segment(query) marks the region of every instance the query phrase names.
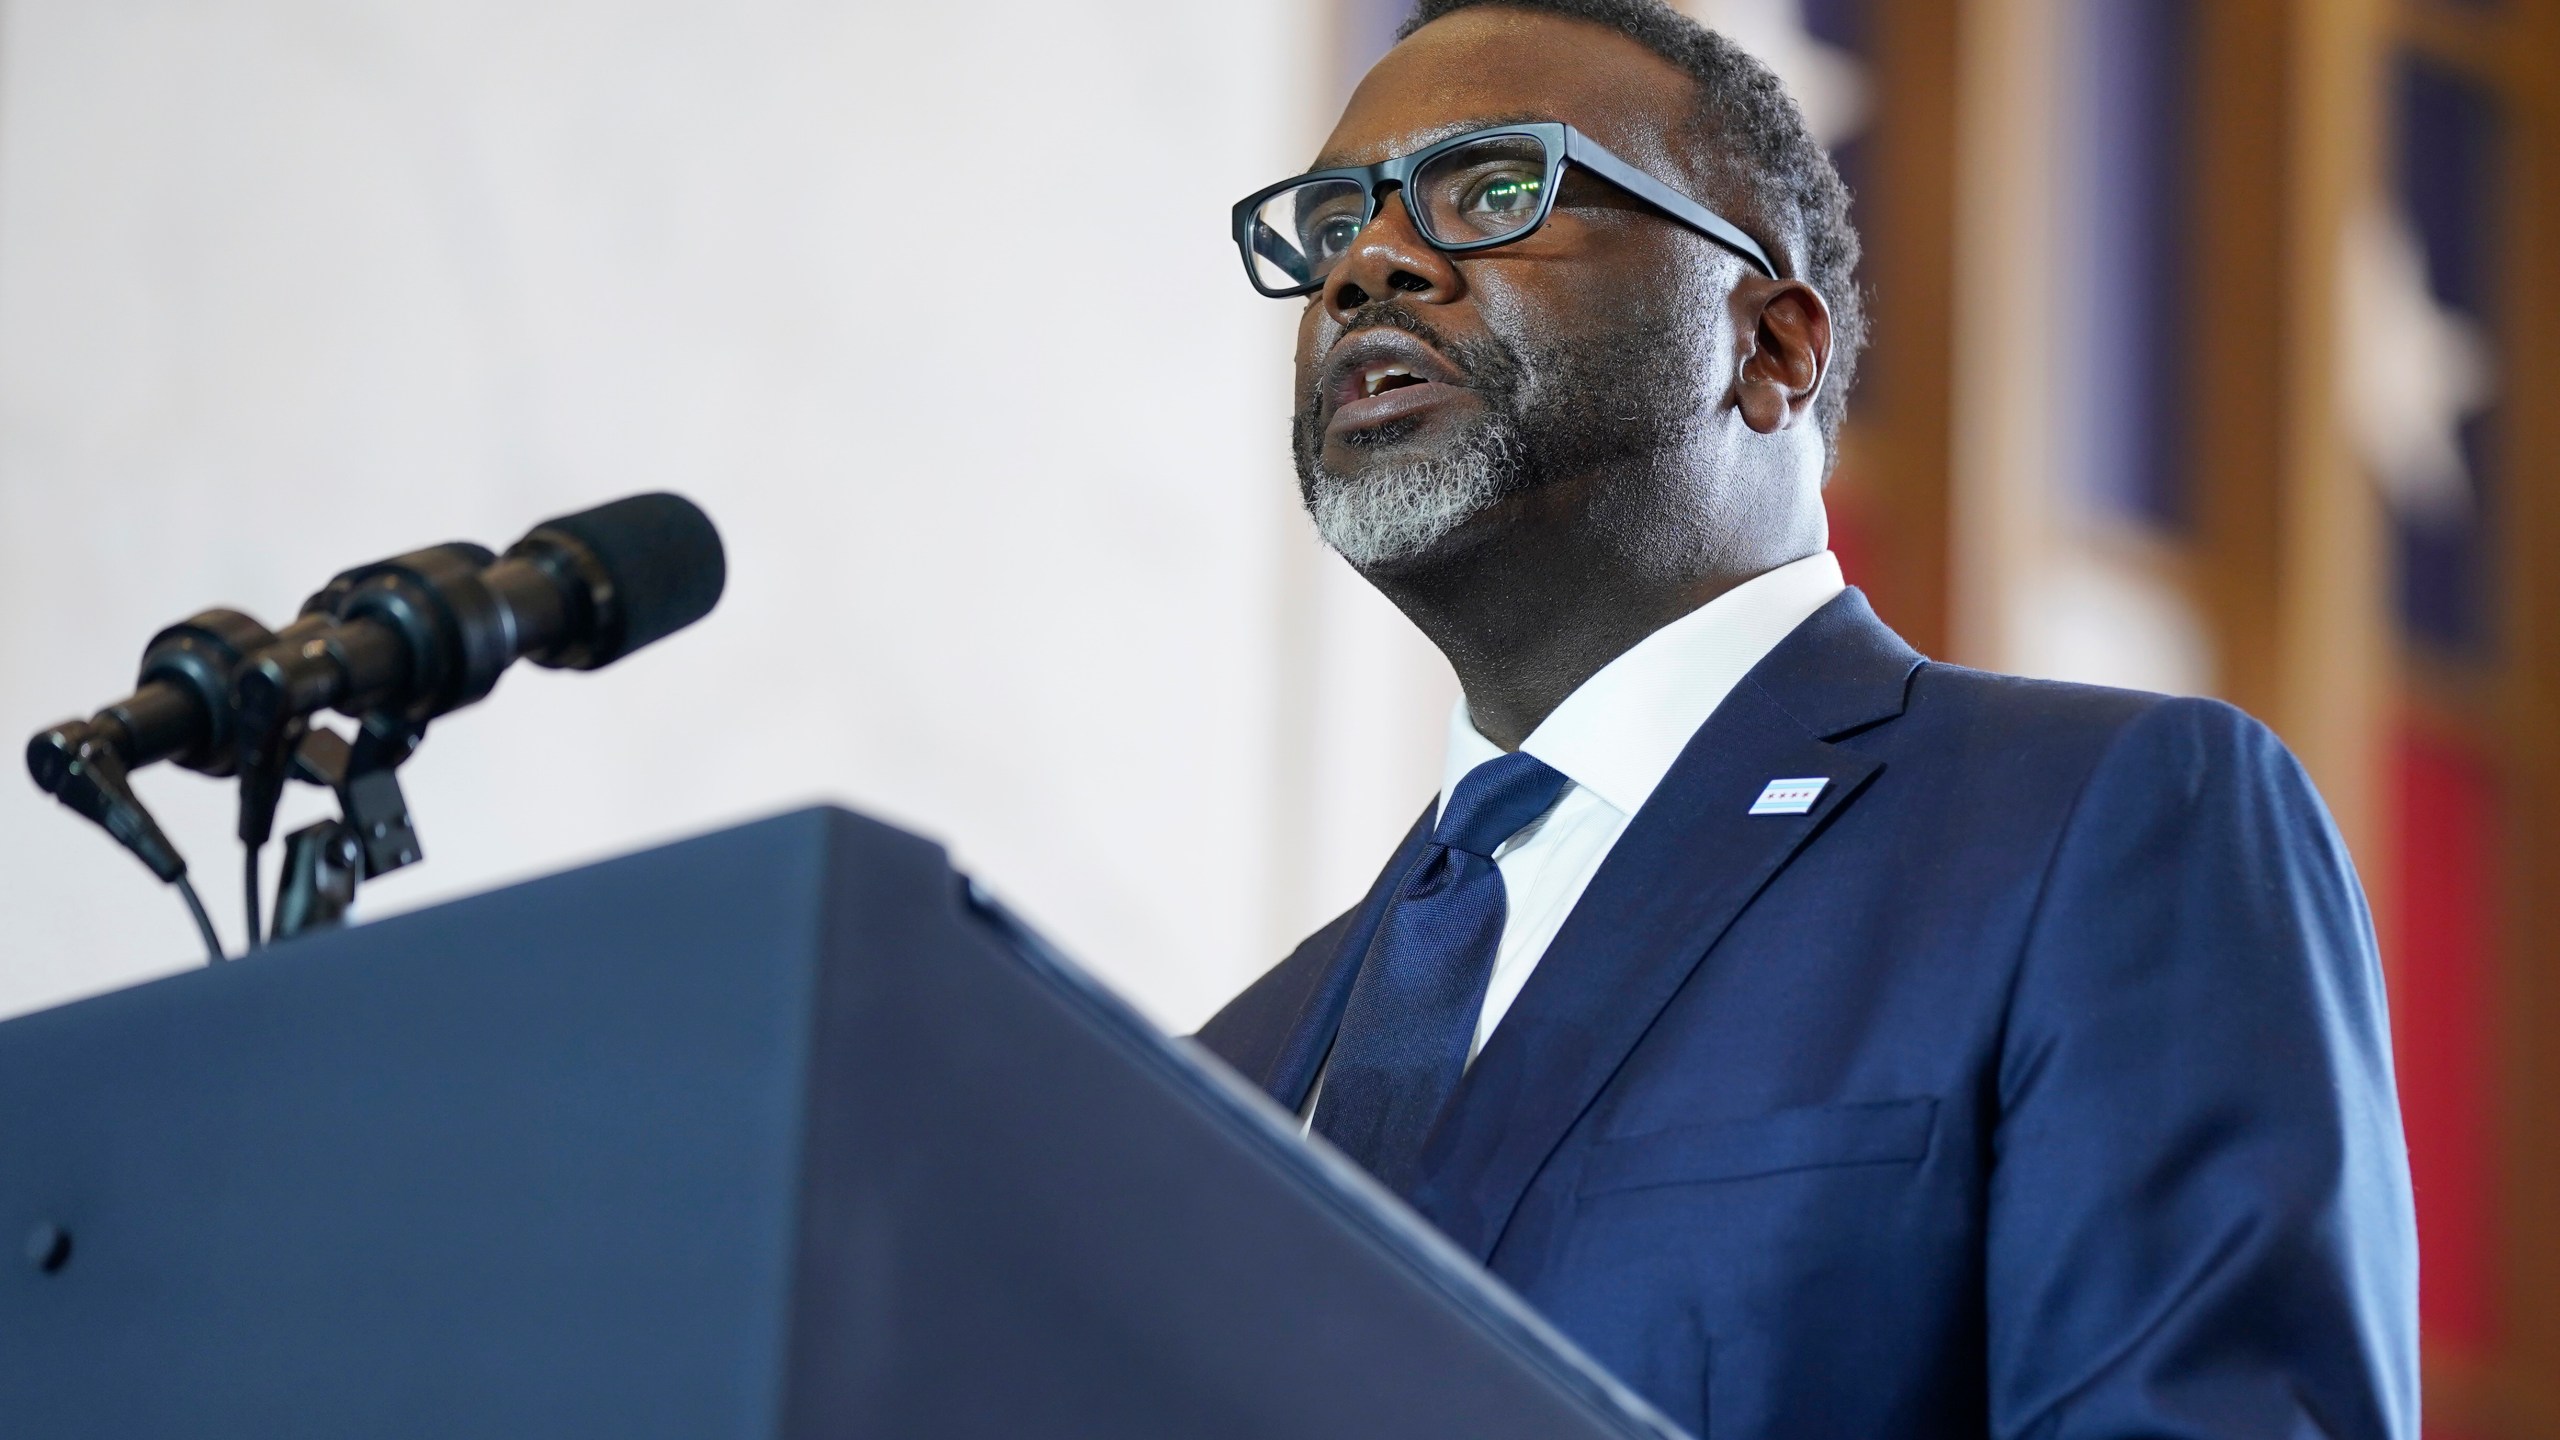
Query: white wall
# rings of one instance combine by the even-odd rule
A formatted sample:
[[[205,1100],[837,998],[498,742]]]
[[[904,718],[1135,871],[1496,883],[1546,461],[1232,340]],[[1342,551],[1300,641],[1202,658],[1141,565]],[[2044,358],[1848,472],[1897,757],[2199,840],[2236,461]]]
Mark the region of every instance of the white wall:
[[[504,544],[536,519],[635,490],[673,488],[701,500],[729,539],[730,592],[707,623],[601,675],[511,674],[488,704],[443,722],[405,774],[430,860],[367,891],[367,913],[406,907],[825,796],[952,840],[966,862],[1170,1025],[1192,1024],[1302,932],[1352,899],[1428,790],[1446,682],[1416,638],[1313,543],[1293,509],[1285,437],[1288,307],[1251,296],[1223,236],[1228,202],[1300,162],[1321,130],[1323,17],[1303,0],[990,0],[968,5],[438,0],[10,0],[0,35],[0,740],[122,694],[145,638],[195,608],[226,602],[278,623],[335,568],[446,538]],[[0,779],[0,1015],[189,964],[195,946],[181,906],[109,842],[21,781]],[[170,769],[142,785],[237,943],[236,864],[223,787]]]

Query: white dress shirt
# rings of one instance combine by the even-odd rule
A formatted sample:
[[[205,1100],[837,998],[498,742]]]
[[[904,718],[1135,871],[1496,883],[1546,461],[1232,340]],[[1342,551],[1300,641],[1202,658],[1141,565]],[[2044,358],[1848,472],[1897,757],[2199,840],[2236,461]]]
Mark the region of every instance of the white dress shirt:
[[[1553,808],[1498,849],[1494,858],[1505,884],[1506,917],[1468,1058],[1479,1052],[1517,998],[1583,892],[1619,838],[1694,735],[1742,678],[1787,635],[1845,588],[1836,558],[1826,550],[1765,572],[1654,632],[1607,664],[1568,696],[1519,746],[1571,781]],[[1450,715],[1439,805],[1444,809],[1459,782],[1475,767],[1504,753],[1478,732],[1462,698]],[[1304,1111],[1311,1124],[1320,1082]]]

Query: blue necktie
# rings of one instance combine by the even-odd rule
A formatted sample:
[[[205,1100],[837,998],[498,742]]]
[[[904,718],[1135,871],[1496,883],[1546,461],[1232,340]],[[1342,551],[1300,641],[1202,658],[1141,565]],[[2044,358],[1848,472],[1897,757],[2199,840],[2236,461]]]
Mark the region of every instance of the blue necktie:
[[[1456,786],[1430,838],[1401,883],[1362,961],[1325,1069],[1313,1128],[1399,1194],[1410,1194],[1424,1142],[1463,1075],[1507,914],[1505,888],[1492,856],[1503,843],[1552,808],[1570,781],[1525,752],[1484,761]]]

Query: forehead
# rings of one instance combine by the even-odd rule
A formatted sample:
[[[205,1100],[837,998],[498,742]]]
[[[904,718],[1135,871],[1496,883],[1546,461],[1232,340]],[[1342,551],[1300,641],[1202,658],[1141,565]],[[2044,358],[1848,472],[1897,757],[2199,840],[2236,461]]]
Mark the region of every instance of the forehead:
[[[1317,166],[1373,163],[1484,124],[1536,118],[1564,121],[1632,160],[1677,161],[1672,138],[1694,108],[1694,82],[1677,66],[1608,26],[1572,17],[1491,5],[1463,10],[1433,22],[1398,44],[1362,79],[1325,147]]]

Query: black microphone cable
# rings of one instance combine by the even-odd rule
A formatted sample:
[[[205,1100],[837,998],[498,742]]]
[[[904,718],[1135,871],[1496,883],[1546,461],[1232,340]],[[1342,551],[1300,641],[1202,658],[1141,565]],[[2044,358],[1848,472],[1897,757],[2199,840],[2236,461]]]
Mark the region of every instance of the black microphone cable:
[[[260,860],[261,846],[247,843],[244,847],[244,913],[245,919],[244,956],[260,948],[262,944],[261,905],[262,877]]]
[[[227,959],[220,938],[206,909],[189,879],[182,874],[174,883],[191,914],[208,953],[208,963],[221,964]],[[254,933],[255,921],[253,912],[251,923]]]

